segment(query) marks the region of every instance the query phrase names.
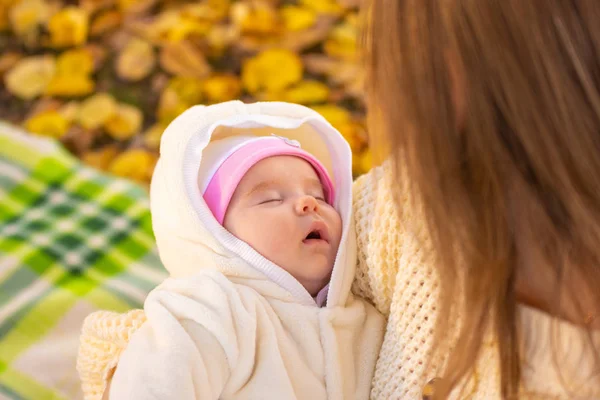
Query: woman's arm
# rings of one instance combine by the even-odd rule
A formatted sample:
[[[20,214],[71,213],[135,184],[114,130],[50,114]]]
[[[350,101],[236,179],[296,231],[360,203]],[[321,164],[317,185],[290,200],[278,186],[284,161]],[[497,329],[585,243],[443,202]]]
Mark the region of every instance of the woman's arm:
[[[355,181],[353,187],[353,207],[357,238],[357,254],[358,258],[355,281],[353,285],[353,292],[362,297],[372,302],[380,312],[388,316],[394,288],[398,262],[398,252],[402,229],[390,188],[386,175],[390,173],[390,162],[375,168],[367,174],[362,176]]]

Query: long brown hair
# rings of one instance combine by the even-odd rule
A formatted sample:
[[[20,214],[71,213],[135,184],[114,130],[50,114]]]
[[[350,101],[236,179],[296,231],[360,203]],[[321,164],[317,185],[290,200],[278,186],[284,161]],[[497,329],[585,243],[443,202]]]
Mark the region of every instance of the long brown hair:
[[[450,323],[451,307],[457,307],[461,318],[458,340],[450,356],[439,393],[443,398],[473,370],[486,330],[492,329],[499,340],[502,395],[507,398],[518,396],[521,373],[518,336],[515,284],[522,263],[522,243],[552,275],[559,296],[546,309],[557,310],[569,302],[584,314],[580,293],[591,293],[593,305],[600,305],[600,176],[600,2],[594,0],[375,0],[369,4],[366,41],[370,109],[376,117],[369,130],[380,133],[395,162],[398,177],[407,175],[415,198],[424,209],[435,250],[441,283],[437,343]],[[585,278],[586,288],[562,290],[566,279],[573,274]]]

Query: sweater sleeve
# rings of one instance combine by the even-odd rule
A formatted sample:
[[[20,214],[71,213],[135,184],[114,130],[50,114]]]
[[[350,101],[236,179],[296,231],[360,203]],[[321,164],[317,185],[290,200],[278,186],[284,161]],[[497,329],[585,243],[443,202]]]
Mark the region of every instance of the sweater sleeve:
[[[423,388],[429,379],[433,378],[443,360],[428,360],[432,345],[433,331],[437,317],[438,279],[431,256],[433,252],[422,214],[411,200],[409,182],[394,171],[391,163],[387,162],[358,179],[353,188],[358,254],[356,278],[352,288],[354,292],[367,298],[388,318],[385,335],[372,384],[371,399],[421,399]]]
[[[353,290],[356,294],[371,301],[383,315],[388,316],[394,291],[401,240],[404,229],[399,217],[388,178],[391,172],[391,164],[387,162],[357,179],[353,186],[353,207],[355,219],[357,238],[358,257],[356,274]]]
[[[106,311],[98,311],[91,314],[85,319],[82,329],[77,361],[77,368],[81,381],[85,400],[100,400],[113,374],[121,353],[128,343],[132,334],[139,329],[146,320],[143,310],[133,310],[122,314]]]

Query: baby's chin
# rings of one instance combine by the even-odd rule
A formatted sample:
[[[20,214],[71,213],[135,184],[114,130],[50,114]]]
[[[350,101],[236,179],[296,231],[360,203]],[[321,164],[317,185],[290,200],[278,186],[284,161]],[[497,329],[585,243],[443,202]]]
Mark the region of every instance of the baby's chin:
[[[314,282],[325,282],[326,285],[331,278],[331,274],[333,269],[333,265],[329,262],[325,262],[322,264],[315,263],[302,270],[302,274],[304,279]]]

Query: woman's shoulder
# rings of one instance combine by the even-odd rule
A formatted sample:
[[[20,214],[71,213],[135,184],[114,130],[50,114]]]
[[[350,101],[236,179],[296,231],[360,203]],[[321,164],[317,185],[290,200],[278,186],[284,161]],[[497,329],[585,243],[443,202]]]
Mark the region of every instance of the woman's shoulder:
[[[355,224],[357,236],[358,258],[357,272],[353,289],[357,294],[370,299],[383,314],[388,315],[394,294],[403,296],[403,292],[418,293],[414,297],[429,296],[436,285],[431,255],[431,248],[421,213],[417,211],[408,193],[409,187],[406,181],[393,170],[393,164],[388,161],[355,181],[353,191]]]

